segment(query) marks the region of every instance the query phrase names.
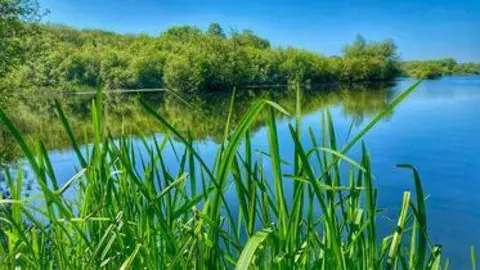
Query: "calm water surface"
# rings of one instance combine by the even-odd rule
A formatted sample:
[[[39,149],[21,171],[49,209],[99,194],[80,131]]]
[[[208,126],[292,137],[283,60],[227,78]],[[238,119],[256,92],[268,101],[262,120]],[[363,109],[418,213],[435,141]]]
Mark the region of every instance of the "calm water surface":
[[[445,255],[452,259],[451,265],[455,268],[463,268],[469,265],[469,247],[474,244],[480,249],[480,76],[469,77],[449,77],[438,80],[424,81],[415,92],[390,115],[379,123],[364,139],[372,157],[372,163],[379,193],[379,206],[387,209],[382,215],[393,218],[397,217],[404,190],[413,189],[413,181],[410,171],[396,168],[396,164],[409,163],[413,165],[419,170],[424,186],[424,190],[429,196],[427,203],[427,210],[430,235],[434,244],[443,244]],[[354,133],[359,130],[400,91],[411,85],[415,81],[407,79],[400,79],[393,85],[379,91],[375,90],[365,94],[365,90],[343,91],[339,94],[324,92],[308,95],[302,101],[303,110],[302,125],[305,131],[310,127],[320,135],[322,104],[326,104],[332,113],[339,142],[345,143],[348,130],[353,120],[354,126]],[[77,164],[72,150],[64,146],[56,148],[54,143],[50,154],[57,172],[57,178],[65,181],[73,175]],[[213,133],[222,131],[221,127],[209,126],[198,127],[199,132],[196,146],[207,160],[212,160],[218,145],[220,135]],[[277,123],[282,154],[287,161],[293,150],[288,126],[294,119],[282,118]],[[267,130],[260,120],[253,133],[252,143],[256,149],[268,149]],[[207,102],[201,106],[212,117],[224,118],[227,112],[216,102]],[[191,115],[183,115],[174,121],[179,125],[196,127],[195,112]],[[172,150],[167,150],[166,154],[173,171],[175,166]],[[190,109],[185,106],[177,109],[170,108],[165,111],[170,114],[174,111],[184,112]],[[294,104],[294,96],[282,97],[282,103]],[[384,231],[393,227],[395,222],[385,221]],[[353,149],[348,155],[354,158],[359,156],[358,149]],[[303,137],[305,144],[309,144],[308,134],[304,132]],[[155,136],[163,137],[160,129]],[[238,110],[248,106],[240,104]],[[228,97],[221,103],[228,104]]]

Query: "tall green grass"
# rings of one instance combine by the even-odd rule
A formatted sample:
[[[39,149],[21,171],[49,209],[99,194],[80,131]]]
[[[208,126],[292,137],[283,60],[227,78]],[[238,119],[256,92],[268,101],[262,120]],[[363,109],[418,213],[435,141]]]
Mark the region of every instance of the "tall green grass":
[[[322,134],[315,134],[312,129],[300,130],[301,103],[297,101],[296,124],[290,126],[291,141],[295,146],[292,160],[285,161],[280,154],[276,117],[287,112],[277,104],[264,100],[254,103],[233,130],[227,121],[224,142],[219,147],[213,164],[209,164],[196,149],[189,134],[182,134],[146,103],[141,104],[168,131],[163,139],[140,138],[148,154],[140,156],[133,142],[126,137],[113,139],[105,127],[101,90],[93,103],[92,121],[95,131],[93,146],[87,151],[82,150],[59,103],[56,109],[80,164],[77,174],[63,184],[56,177],[49,157],[41,141],[32,147],[26,143],[8,116],[0,108],[0,118],[22,149],[35,175],[41,194],[26,198],[22,197],[23,176],[5,171],[11,196],[0,201],[1,212],[0,221],[0,265],[6,269],[186,269],[305,269],[444,269],[448,263],[442,260],[440,247],[432,245],[429,240],[423,191],[419,175],[412,165],[399,165],[413,171],[416,197],[408,191],[404,192],[397,228],[388,235],[379,235],[377,196],[369,155],[365,146],[361,145],[361,158],[357,161],[348,157],[348,153],[376,123],[392,110],[418,86],[418,82],[401,94],[343,147],[338,145],[331,116],[327,110],[322,115]],[[249,131],[257,116],[264,110],[269,110],[268,131],[269,152],[256,159]],[[165,147],[174,139],[179,144],[174,157],[165,155]],[[176,159],[179,169],[173,173],[166,165],[166,159]],[[309,135],[311,148],[306,148],[299,138],[305,133]],[[235,203],[225,196],[227,190],[233,191]],[[341,173],[345,166],[349,168],[348,178]],[[293,189],[287,197],[286,184]]]

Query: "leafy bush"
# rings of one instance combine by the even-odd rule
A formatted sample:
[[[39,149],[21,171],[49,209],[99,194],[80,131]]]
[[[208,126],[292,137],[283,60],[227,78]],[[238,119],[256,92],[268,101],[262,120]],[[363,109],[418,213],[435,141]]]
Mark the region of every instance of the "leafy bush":
[[[457,63],[454,59],[450,58],[444,58],[446,59],[435,60],[417,61],[413,61],[401,63],[403,75],[415,77],[420,78],[425,78],[429,79],[436,78],[440,77],[444,75],[451,75],[455,74],[460,75],[476,74],[480,74],[480,64],[476,63]]]
[[[255,85],[286,84],[293,81],[303,83],[319,83],[337,81],[357,81],[388,80],[395,76],[396,64],[396,46],[392,41],[376,42],[366,42],[360,37],[350,46],[345,47],[345,57],[325,57],[313,52],[292,48],[272,48],[269,41],[248,30],[234,32],[227,36],[219,24],[213,23],[206,32],[192,26],[180,26],[172,27],[156,37],[145,35],[123,35],[97,30],[77,30],[63,26],[53,25],[40,25],[42,35],[38,38],[31,39],[24,45],[39,53],[5,76],[12,82],[23,88],[79,89],[86,87],[95,87],[99,81],[106,88],[141,88],[166,87],[189,93],[197,93],[201,91],[220,91],[241,85]]]

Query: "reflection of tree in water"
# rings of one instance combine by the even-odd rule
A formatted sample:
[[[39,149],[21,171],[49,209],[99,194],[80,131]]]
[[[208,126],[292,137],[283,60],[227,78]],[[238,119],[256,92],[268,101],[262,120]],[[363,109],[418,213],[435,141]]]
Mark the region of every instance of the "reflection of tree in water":
[[[325,86],[301,90],[301,103],[303,115],[316,111],[322,108],[338,105],[342,106],[344,113],[348,118],[352,118],[359,125],[364,118],[372,116],[387,106],[392,98],[391,84],[377,84],[346,86]],[[165,117],[179,130],[183,132],[190,130],[196,139],[212,139],[217,142],[222,140],[230,103],[231,96],[215,94],[194,99],[191,103],[195,105],[195,109],[191,109],[183,102],[175,98],[167,98],[159,108],[159,112]],[[259,99],[269,99],[275,101],[288,111],[294,114],[296,105],[296,97],[295,90],[286,88],[273,91],[249,91],[237,93],[235,100],[232,118],[232,123],[237,123],[246,112],[252,103]],[[263,126],[267,118],[266,111],[258,117],[254,130]]]
[[[14,108],[10,108],[8,112],[29,143],[34,143],[36,138],[41,139],[48,149],[59,149],[69,147],[69,141],[59,120],[54,110],[53,103],[54,98],[60,99],[78,140],[87,143],[91,142],[93,131],[90,112],[93,96],[39,96],[35,103],[24,102]],[[186,101],[165,93],[163,94],[147,94],[141,95],[164,117],[178,130],[185,135],[189,130],[194,139],[201,140],[210,139],[218,143],[223,139],[224,129],[231,101],[231,93],[217,93],[191,98]],[[392,98],[392,84],[379,83],[364,85],[329,85],[317,86],[310,89],[301,89],[301,98],[302,114],[308,114],[325,107],[341,106],[345,115],[359,124],[367,117],[371,117],[386,106]],[[108,129],[113,136],[128,135],[149,135],[155,133],[162,132],[163,128],[138,105],[139,95],[111,95],[105,98],[105,118]],[[260,99],[267,99],[275,101],[291,113],[295,113],[296,101],[295,89],[289,88],[275,88],[273,92],[268,89],[248,89],[237,92],[234,105],[232,119],[232,128],[246,112],[252,103]],[[0,160],[11,161],[22,155],[12,138],[3,129],[0,133]],[[257,130],[264,125],[267,118],[267,113],[265,110],[258,118],[253,128]]]
[[[351,90],[345,90],[340,92],[341,97],[339,101],[343,107],[344,114],[352,119],[356,125],[362,124],[366,118],[374,116],[388,105],[393,98],[394,92],[390,90],[391,84],[389,88],[369,88],[361,87]],[[393,112],[390,112],[390,115],[386,115],[383,119],[383,121],[388,120]]]

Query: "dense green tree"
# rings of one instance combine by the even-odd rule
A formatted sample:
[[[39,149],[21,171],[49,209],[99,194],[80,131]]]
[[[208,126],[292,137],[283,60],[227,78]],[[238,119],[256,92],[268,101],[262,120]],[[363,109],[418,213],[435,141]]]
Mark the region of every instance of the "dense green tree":
[[[17,88],[81,89],[85,87],[94,87],[100,82],[104,88],[150,88],[166,87],[187,93],[192,93],[203,90],[218,91],[230,89],[237,85],[261,85],[286,84],[290,82],[311,83],[320,83],[334,81],[389,80],[392,76],[390,61],[396,61],[393,57],[396,47],[386,42],[361,44],[357,40],[351,49],[346,49],[345,57],[328,58],[312,52],[291,48],[271,48],[269,41],[248,30],[233,33],[230,38],[221,35],[221,26],[213,23],[209,30],[204,33],[197,28],[189,26],[172,27],[156,37],[145,35],[123,35],[97,30],[79,30],[57,25],[41,25],[43,36],[26,45],[39,48],[42,53],[37,57],[32,57],[16,71],[11,72],[8,76],[12,84]]]
[[[270,48],[270,42],[266,39],[254,34],[251,30],[243,30],[242,32],[238,33],[233,33],[233,39],[235,43],[241,46],[250,46],[261,49],[265,49]]]
[[[15,65],[22,61],[26,54],[26,49],[23,45],[26,38],[35,32],[35,27],[32,23],[38,22],[40,18],[39,7],[36,0],[0,0],[0,76],[2,76]]]
[[[10,69],[0,85],[8,85],[8,89],[45,89],[72,90],[96,87],[99,83],[107,89],[128,88],[160,88],[164,87],[191,94],[201,91],[218,91],[229,90],[235,86],[254,85],[276,85],[294,82],[312,84],[330,82],[387,81],[398,75],[400,70],[406,75],[431,78],[445,74],[471,74],[480,72],[480,66],[474,63],[460,64],[451,59],[444,59],[433,61],[399,62],[396,44],[391,40],[371,42],[359,35],[353,43],[344,47],[343,56],[326,57],[314,52],[292,48],[271,47],[269,41],[248,30],[233,33],[229,37],[222,35],[221,26],[213,23],[208,31],[204,32],[193,26],[178,26],[170,28],[157,36],[141,35],[124,35],[98,30],[78,30],[61,25],[41,24],[37,26],[42,35],[26,38],[20,43],[27,54],[24,61],[19,61],[15,69]]]
[[[378,80],[385,80],[393,77],[399,73],[399,68],[397,64],[398,58],[397,47],[393,40],[389,39],[379,42],[367,42],[361,35],[357,35],[355,41],[350,45],[344,46],[345,63],[343,75],[344,78],[351,81]]]
[[[225,38],[226,36],[222,28],[218,23],[214,22],[212,22],[209,26],[209,27],[206,33],[210,35],[216,36],[220,37]]]
[[[186,26],[175,26],[170,28],[163,33],[163,35],[167,38],[171,38],[177,41],[186,42],[194,41],[202,36],[202,32],[199,28],[185,25]]]
[[[457,63],[454,59],[450,58],[443,59],[435,60],[415,61],[403,62],[401,65],[403,75],[407,76],[411,76],[419,78],[436,78],[440,77],[444,75],[450,75],[455,74],[459,75],[476,74],[480,74],[480,64],[476,63]]]
[[[357,35],[353,43],[344,47],[344,54],[345,56],[350,58],[363,56],[366,52],[367,43],[365,39],[362,35],[358,34]]]

